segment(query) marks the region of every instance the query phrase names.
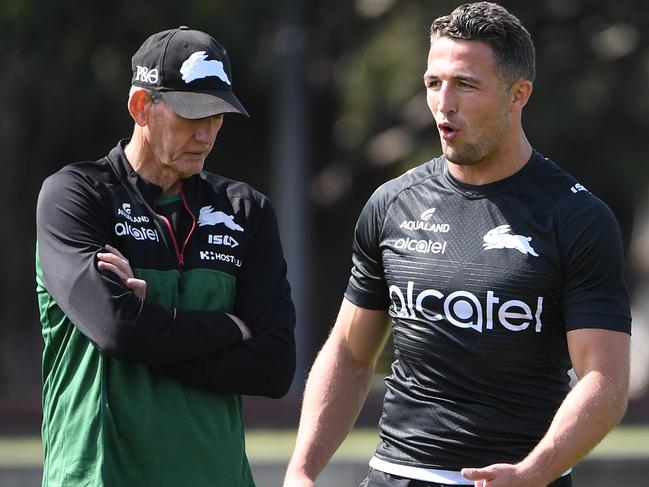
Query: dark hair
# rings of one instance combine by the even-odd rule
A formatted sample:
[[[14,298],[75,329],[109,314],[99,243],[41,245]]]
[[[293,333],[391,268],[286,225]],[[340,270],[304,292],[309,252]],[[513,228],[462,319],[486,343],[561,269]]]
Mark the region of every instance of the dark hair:
[[[460,5],[449,15],[440,17],[433,21],[431,28],[431,42],[437,37],[446,37],[456,39],[483,41],[491,47],[499,73],[504,80],[512,83],[520,79],[526,79],[533,82],[535,78],[535,49],[530,35],[518,18],[498,4],[487,2],[477,2]]]

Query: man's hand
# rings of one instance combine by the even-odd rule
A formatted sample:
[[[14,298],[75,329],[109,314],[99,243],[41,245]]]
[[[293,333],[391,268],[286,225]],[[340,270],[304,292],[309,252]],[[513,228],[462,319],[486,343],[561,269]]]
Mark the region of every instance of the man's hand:
[[[104,270],[108,270],[117,274],[128,288],[134,291],[137,296],[144,299],[146,295],[147,284],[144,280],[135,278],[129,262],[120,251],[106,243],[105,248],[107,252],[98,253],[98,268]],[[251,332],[244,322],[234,315],[228,314],[240,329],[244,341],[252,337]]]
[[[522,472],[519,466],[510,464],[495,464],[482,468],[463,468],[460,473],[468,480],[474,481],[474,487],[545,487],[547,482],[540,481],[540,483],[530,478]]]
[[[143,299],[145,298],[147,285],[146,281],[135,278],[128,260],[115,248],[107,244],[105,248],[107,252],[98,253],[98,268],[102,270],[107,270],[116,273],[128,288],[134,291],[137,296]]]

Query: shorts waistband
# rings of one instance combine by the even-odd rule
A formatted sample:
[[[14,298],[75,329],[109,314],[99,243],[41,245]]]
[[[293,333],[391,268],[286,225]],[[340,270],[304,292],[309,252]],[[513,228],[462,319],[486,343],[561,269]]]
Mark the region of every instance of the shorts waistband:
[[[411,479],[452,485],[473,485],[473,482],[465,479],[459,471],[426,468],[396,464],[381,459],[374,455],[370,460],[369,466],[377,470],[390,474]],[[561,475],[562,477],[571,473],[572,469],[569,469]]]
[[[386,473],[416,480],[454,485],[473,485],[473,482],[464,478],[459,471],[455,471],[424,468],[397,464],[389,462],[373,456],[369,462],[369,466],[375,469]]]

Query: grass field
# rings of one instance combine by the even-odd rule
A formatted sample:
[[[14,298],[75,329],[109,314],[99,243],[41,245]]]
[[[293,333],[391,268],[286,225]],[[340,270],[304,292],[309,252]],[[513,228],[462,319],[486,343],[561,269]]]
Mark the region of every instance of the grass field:
[[[606,457],[649,458],[649,426],[641,427],[631,427],[621,426],[612,431],[598,447],[591,453],[590,457]],[[295,436],[295,430],[249,430],[247,436],[247,450],[251,462],[287,462],[293,448]],[[0,467],[35,467],[41,465],[42,449],[40,439],[31,437],[2,437],[0,441]],[[353,432],[341,446],[335,456],[333,460],[346,461],[364,461],[371,456],[378,440],[377,432],[373,430],[359,429]]]

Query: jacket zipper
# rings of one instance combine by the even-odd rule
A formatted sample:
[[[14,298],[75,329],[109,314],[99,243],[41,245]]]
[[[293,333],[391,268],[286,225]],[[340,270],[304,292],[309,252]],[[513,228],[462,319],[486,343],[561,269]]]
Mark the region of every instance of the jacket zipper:
[[[194,232],[196,225],[196,220],[195,216],[191,210],[188,203],[183,190],[181,187],[180,193],[182,202],[185,209],[190,215],[192,219],[192,225],[188,234],[183,244],[182,250],[180,256],[181,266],[184,261],[184,252],[187,245],[190,239]]]
[[[172,242],[177,259],[180,273],[179,290],[182,293],[184,289],[182,274],[182,270],[184,263],[184,252],[189,241],[196,227],[196,219],[188,204],[188,203],[181,187],[180,194],[184,209],[189,213],[192,219],[192,225],[184,242],[183,243],[182,248],[179,248],[176,236],[172,226],[168,219],[163,215],[159,215],[164,221],[168,229],[171,236]]]

